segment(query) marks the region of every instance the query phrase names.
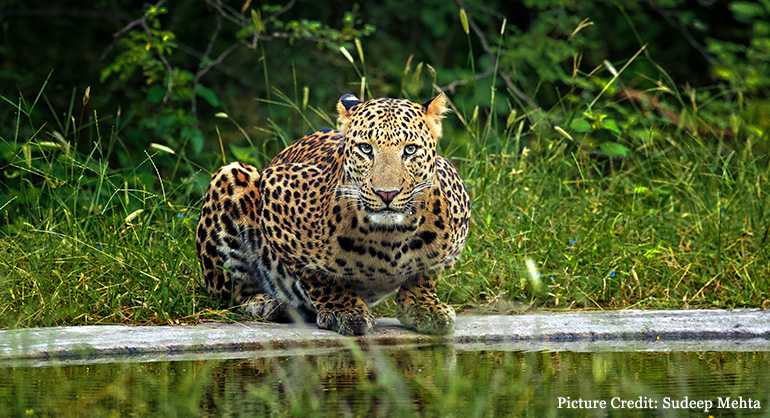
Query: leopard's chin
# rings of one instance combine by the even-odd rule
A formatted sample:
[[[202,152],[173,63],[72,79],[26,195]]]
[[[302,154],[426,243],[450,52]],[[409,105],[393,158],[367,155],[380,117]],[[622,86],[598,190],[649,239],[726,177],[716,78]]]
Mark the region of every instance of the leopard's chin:
[[[372,224],[385,226],[402,225],[407,222],[407,217],[409,214],[405,212],[387,209],[376,211],[367,211],[367,217]]]

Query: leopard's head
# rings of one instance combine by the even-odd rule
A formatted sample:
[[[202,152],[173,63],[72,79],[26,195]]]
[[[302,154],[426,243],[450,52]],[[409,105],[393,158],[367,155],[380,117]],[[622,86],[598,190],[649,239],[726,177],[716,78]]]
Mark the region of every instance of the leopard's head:
[[[344,136],[344,151],[343,174],[337,193],[340,198],[348,199],[365,212],[372,223],[391,225],[404,223],[409,215],[415,213],[415,202],[420,193],[431,188],[436,168],[437,142],[441,135],[441,120],[446,110],[446,98],[442,93],[422,105],[408,100],[387,98],[375,99],[363,102],[351,94],[341,96],[337,106],[339,127]]]

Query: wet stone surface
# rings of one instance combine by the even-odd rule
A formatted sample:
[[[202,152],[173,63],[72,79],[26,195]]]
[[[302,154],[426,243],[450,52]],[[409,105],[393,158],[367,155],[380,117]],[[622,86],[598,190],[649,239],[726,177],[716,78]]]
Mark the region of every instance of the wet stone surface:
[[[0,330],[0,364],[10,364],[20,360],[37,361],[98,361],[102,359],[120,357],[130,361],[144,361],[241,355],[254,356],[322,349],[338,349],[348,347],[355,343],[366,345],[406,345],[453,344],[460,350],[484,350],[615,351],[770,351],[770,311],[752,310],[711,310],[649,311],[628,310],[604,312],[538,313],[518,315],[458,316],[454,335],[447,337],[428,337],[405,329],[393,318],[379,318],[374,334],[362,338],[342,337],[335,333],[321,330],[310,324],[302,325],[272,324],[253,322],[204,324],[192,326],[138,326],[106,325]]]

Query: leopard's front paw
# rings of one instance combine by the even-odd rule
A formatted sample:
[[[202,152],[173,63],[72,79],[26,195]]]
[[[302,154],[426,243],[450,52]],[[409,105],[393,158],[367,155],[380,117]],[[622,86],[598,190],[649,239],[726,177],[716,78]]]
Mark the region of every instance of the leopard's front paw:
[[[431,304],[399,304],[397,310],[397,317],[404,326],[412,329],[420,333],[436,335],[445,335],[453,333],[456,314],[453,308],[445,303],[436,302]]]
[[[323,309],[317,312],[317,326],[322,329],[326,329],[338,332],[343,335],[354,335],[356,336],[365,335],[373,330],[374,324],[374,316],[366,309],[340,310],[331,310]]]

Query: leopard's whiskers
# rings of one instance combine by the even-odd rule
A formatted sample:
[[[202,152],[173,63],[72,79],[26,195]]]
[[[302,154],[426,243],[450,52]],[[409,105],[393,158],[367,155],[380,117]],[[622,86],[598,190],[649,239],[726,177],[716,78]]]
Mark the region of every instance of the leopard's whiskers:
[[[432,182],[430,181],[425,181],[427,182],[422,182],[415,185],[412,191],[412,196],[414,196],[426,189],[428,189],[432,187]]]

